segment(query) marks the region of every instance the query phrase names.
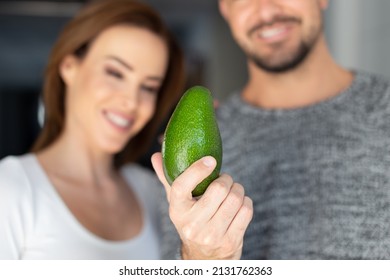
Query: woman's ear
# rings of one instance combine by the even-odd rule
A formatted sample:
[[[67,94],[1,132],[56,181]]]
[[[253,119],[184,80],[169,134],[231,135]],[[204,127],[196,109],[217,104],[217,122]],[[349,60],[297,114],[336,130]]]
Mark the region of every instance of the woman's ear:
[[[69,85],[72,84],[77,73],[80,61],[79,60],[76,56],[72,55],[66,55],[61,62],[59,71],[62,78],[65,84]]]

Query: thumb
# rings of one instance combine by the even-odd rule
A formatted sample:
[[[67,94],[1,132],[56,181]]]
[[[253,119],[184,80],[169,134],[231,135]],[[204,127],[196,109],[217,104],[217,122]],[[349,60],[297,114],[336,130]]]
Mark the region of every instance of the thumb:
[[[165,189],[167,197],[168,202],[170,202],[170,192],[171,188],[168,182],[167,182],[163,169],[162,156],[163,155],[159,152],[152,154],[151,161],[152,165],[156,173],[158,178],[163,185]]]

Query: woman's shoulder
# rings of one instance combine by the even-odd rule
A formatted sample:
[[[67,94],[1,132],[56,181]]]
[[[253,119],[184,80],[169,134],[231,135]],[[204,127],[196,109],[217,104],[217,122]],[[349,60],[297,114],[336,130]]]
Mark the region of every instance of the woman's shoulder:
[[[14,211],[18,211],[25,208],[20,205],[31,205],[34,196],[33,193],[32,185],[30,181],[26,172],[26,162],[24,161],[29,161],[31,156],[29,155],[24,155],[22,156],[9,156],[0,160],[0,212],[2,212],[0,216],[5,215]]]
[[[7,192],[8,193],[21,194],[19,193],[24,192],[29,189],[29,181],[27,175],[25,171],[25,161],[28,160],[32,156],[29,154],[19,156],[8,156],[0,160],[0,187],[1,193]]]
[[[0,240],[0,245],[1,249],[0,258],[13,259],[20,258],[26,237],[32,229],[35,215],[34,210],[34,197],[32,185],[28,175],[28,169],[30,164],[34,164],[34,157],[30,154],[20,156],[9,156],[0,160]],[[9,232],[13,234],[3,234]]]

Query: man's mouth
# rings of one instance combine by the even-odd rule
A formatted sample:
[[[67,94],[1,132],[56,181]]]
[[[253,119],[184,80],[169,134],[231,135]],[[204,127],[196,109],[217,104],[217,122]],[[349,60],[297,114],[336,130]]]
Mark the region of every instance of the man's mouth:
[[[266,39],[270,39],[278,36],[281,35],[287,31],[287,28],[284,26],[280,27],[268,28],[263,28],[259,30],[258,34],[261,38]]]
[[[286,18],[282,17],[284,18],[276,18],[271,21],[267,22],[260,23],[251,28],[248,32],[248,35],[251,36],[254,34],[256,34],[261,37],[261,38],[266,39],[278,36],[278,35],[282,35],[283,33],[288,31],[289,27],[290,27],[294,24],[300,24],[301,22],[299,19],[295,18]]]

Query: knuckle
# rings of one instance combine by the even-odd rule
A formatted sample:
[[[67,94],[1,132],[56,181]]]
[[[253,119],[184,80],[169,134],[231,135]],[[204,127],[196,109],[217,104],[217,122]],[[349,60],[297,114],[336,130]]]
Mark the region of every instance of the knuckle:
[[[233,183],[233,178],[229,175],[225,173],[224,173],[220,175],[220,179],[221,178],[227,182],[228,182],[228,184],[232,185]]]
[[[209,234],[204,237],[203,237],[202,241],[202,245],[209,249],[214,248],[212,247],[216,246],[216,240],[214,239],[212,234]]]
[[[248,197],[245,197],[244,200],[245,200],[240,210],[244,216],[249,222],[252,219],[253,215],[253,204],[252,200]]]
[[[215,180],[209,187],[211,192],[216,196],[226,196],[228,192],[228,189],[226,185],[220,180]]]
[[[234,183],[234,188],[235,188],[237,192],[240,192],[244,197],[245,191],[245,190],[243,186],[239,183]]]
[[[224,245],[222,242],[223,238],[215,231],[210,231],[205,235],[200,238],[199,243],[201,246],[209,251],[213,251],[218,250],[224,247]]]
[[[240,189],[239,185],[235,185],[238,187],[232,188],[234,189],[230,192],[229,196],[232,203],[242,205],[244,201],[244,192],[242,186]]]
[[[182,236],[187,240],[195,240],[196,236],[197,236],[196,231],[196,225],[193,223],[187,223],[189,224],[184,225],[181,230]]]

